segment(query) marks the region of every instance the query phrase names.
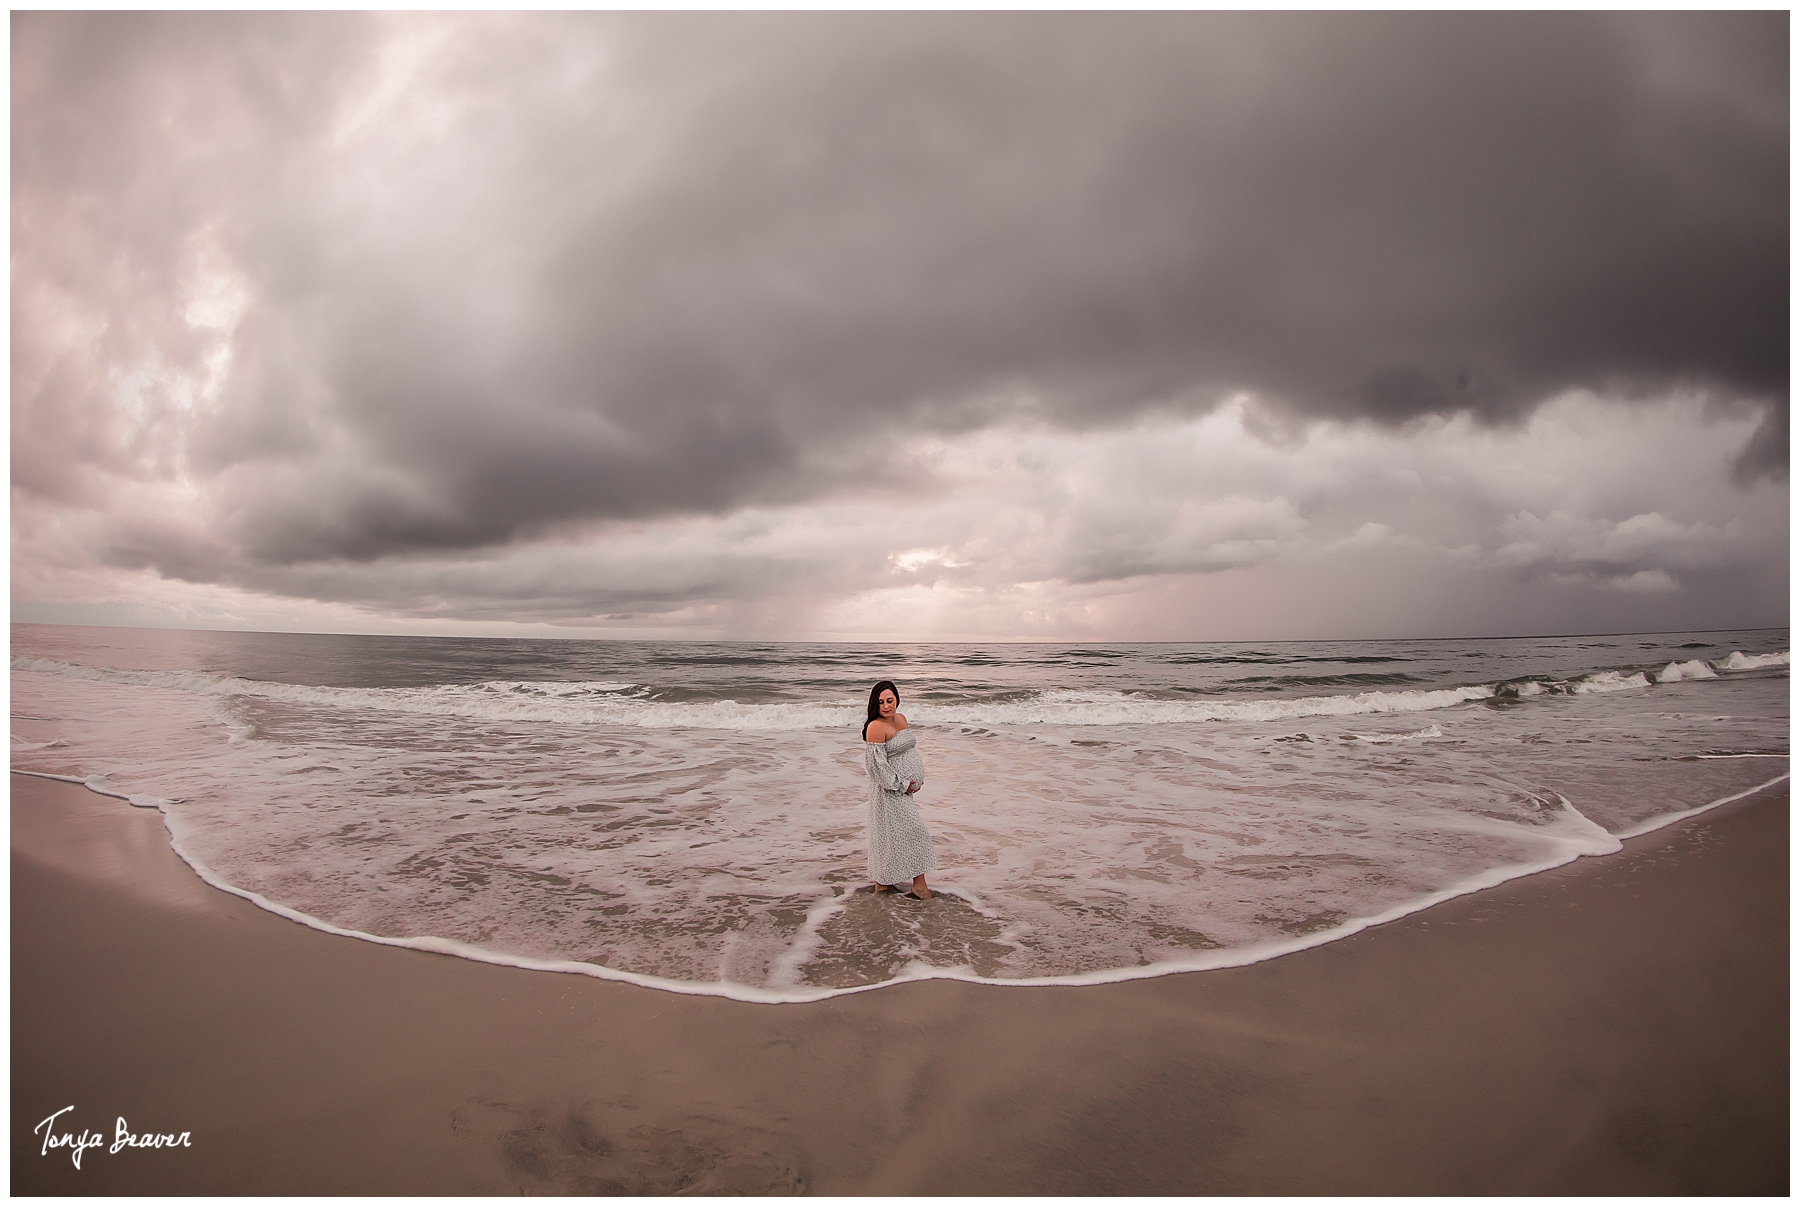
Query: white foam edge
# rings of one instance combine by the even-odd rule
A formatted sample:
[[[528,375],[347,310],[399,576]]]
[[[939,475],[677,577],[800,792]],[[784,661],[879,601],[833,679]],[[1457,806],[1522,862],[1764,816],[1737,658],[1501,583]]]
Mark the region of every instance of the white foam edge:
[[[1786,759],[1791,756],[1784,753],[1765,753],[1743,752],[1744,753],[1705,754],[1685,756],[1697,761],[1708,760],[1753,758],[1775,758]]]
[[[1784,773],[1759,785],[1696,807],[1656,816],[1620,832],[1615,836],[1622,840],[1640,836],[1729,803],[1754,795],[1788,779],[1789,773]]]
[[[802,925],[784,953],[771,963],[770,980],[777,985],[798,984],[801,969],[818,948],[823,924],[847,908],[852,895],[851,890],[819,898],[809,909]]]
[[[821,1001],[917,981],[944,980],[1003,987],[1090,986],[1148,979],[1176,974],[1247,966],[1341,940],[1465,895],[1567,865],[1584,856],[1617,853],[1624,841],[1755,794],[1789,779],[1787,774],[1694,808],[1661,815],[1612,836],[1610,849],[1583,851],[1566,841],[1557,855],[1541,861],[1492,868],[1372,916],[1348,920],[1339,926],[1293,939],[1261,943],[1212,954],[1096,972],[1025,978],[982,977],[966,966],[944,967],[910,964],[900,976],[862,986],[809,990],[768,990],[746,985],[687,982],[621,971],[579,961],[542,959],[498,953],[453,940],[432,936],[395,938],[339,927],[229,883],[184,849],[161,798],[134,796],[103,787],[105,776],[79,777],[13,769],[13,773],[81,785],[94,793],[160,810],[174,851],[204,882],[277,915],[325,933],[390,946],[458,957],[478,962],[537,971],[571,974],[694,996],[720,997],[752,1004],[796,1004]],[[1564,798],[1564,807],[1580,815]]]

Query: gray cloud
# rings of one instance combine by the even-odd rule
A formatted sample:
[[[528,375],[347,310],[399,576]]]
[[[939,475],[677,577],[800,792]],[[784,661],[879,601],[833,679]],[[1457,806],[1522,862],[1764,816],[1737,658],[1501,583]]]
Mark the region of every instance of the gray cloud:
[[[1742,481],[1786,471],[1787,14],[572,15],[533,17],[38,14],[13,16],[14,488],[64,505],[99,505],[107,478],[198,482],[212,505],[210,527],[139,524],[109,558],[195,581],[275,580],[278,567],[479,549],[591,522],[712,513],[930,484],[895,477],[887,443],[899,434],[962,434],[1019,416],[1082,429],[1210,408],[1241,391],[1288,415],[1395,423],[1459,410],[1504,423],[1573,386],[1644,397],[1680,386],[1767,408],[1768,420],[1737,462]],[[1075,578],[1248,555],[1249,546],[1175,545],[1152,534],[1128,549],[1096,548]],[[237,291],[214,326],[193,318],[208,289]],[[127,407],[119,381],[143,380]]]
[[[1769,484],[1735,488],[1728,470],[1755,417],[1713,414],[1693,397],[1640,406],[1571,395],[1504,430],[1433,419],[1401,430],[1324,422],[1277,448],[1243,422],[1254,408],[1232,405],[1203,418],[1073,433],[1040,423],[894,446],[892,462],[933,485],[917,499],[867,497],[736,511],[728,516],[611,523],[497,549],[281,564],[238,558],[153,493],[109,515],[55,515],[15,508],[14,571],[26,598],[70,598],[48,585],[73,552],[105,540],[119,563],[225,585],[226,592],[187,592],[242,628],[246,612],[290,623],[287,600],[320,600],[346,605],[314,622],[344,624],[348,615],[413,622],[534,622],[769,637],[881,632],[898,623],[921,635],[1190,638],[1197,632],[1235,635],[1504,632],[1523,624],[1556,630],[1634,625],[1656,630],[1780,622],[1786,611],[1786,491]],[[175,586],[166,580],[146,592],[166,600]]]

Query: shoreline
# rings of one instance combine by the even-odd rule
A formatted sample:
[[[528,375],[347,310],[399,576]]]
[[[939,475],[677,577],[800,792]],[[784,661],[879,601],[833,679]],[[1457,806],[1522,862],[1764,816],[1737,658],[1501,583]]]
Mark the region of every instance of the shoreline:
[[[1010,978],[983,977],[960,969],[934,970],[846,988],[775,990],[735,983],[678,981],[571,960],[550,960],[502,953],[435,936],[398,938],[343,928],[233,884],[184,849],[168,827],[166,812],[155,798],[138,799],[71,775],[15,769],[11,774],[71,785],[98,795],[159,813],[173,853],[207,886],[250,902],[268,913],[322,933],[377,945],[443,955],[496,966],[617,982],[657,991],[718,998],[748,1004],[784,1005],[810,1003],[937,979],[997,987],[1089,987],[1184,974],[1247,967],[1347,939],[1364,931],[1432,910],[1450,901],[1562,868],[1583,859],[1618,853],[1623,843],[1774,789],[1790,780],[1788,773],[1702,805],[1653,817],[1618,835],[1613,851],[1580,852],[1545,863],[1493,868],[1378,914],[1296,938],[1223,951],[1212,956],[1066,975]]]
[[[171,851],[161,815],[68,783],[13,776],[13,1193],[330,1193],[769,1192],[860,1193],[1784,1193],[1787,1185],[1787,795],[1785,785],[1627,840],[1623,849],[1484,888],[1314,947],[1250,965],[1077,987],[915,980],[808,1003],[763,1005],[340,940],[206,885]],[[30,1126],[73,1101],[73,1127],[193,1132],[193,1149],[88,1153],[77,1171],[66,1153],[41,1154]]]

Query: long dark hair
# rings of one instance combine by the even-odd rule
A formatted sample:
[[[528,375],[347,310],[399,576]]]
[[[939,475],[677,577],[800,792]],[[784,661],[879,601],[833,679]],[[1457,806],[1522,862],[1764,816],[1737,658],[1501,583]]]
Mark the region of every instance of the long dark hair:
[[[883,680],[874,685],[870,694],[867,717],[862,728],[865,740],[867,729],[869,723],[879,719],[880,715],[879,697],[884,690],[892,691],[895,696],[897,709],[900,696],[897,686],[891,681]]]

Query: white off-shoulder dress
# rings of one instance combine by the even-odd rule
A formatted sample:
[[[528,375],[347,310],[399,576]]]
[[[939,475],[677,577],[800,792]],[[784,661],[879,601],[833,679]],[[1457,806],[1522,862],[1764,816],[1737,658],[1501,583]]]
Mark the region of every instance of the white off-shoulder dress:
[[[872,782],[869,821],[868,871],[872,881],[886,885],[909,883],[915,876],[938,869],[931,837],[911,796],[905,790],[909,781],[924,782],[924,766],[916,747],[916,734],[909,727],[883,743],[865,743],[865,763]]]

